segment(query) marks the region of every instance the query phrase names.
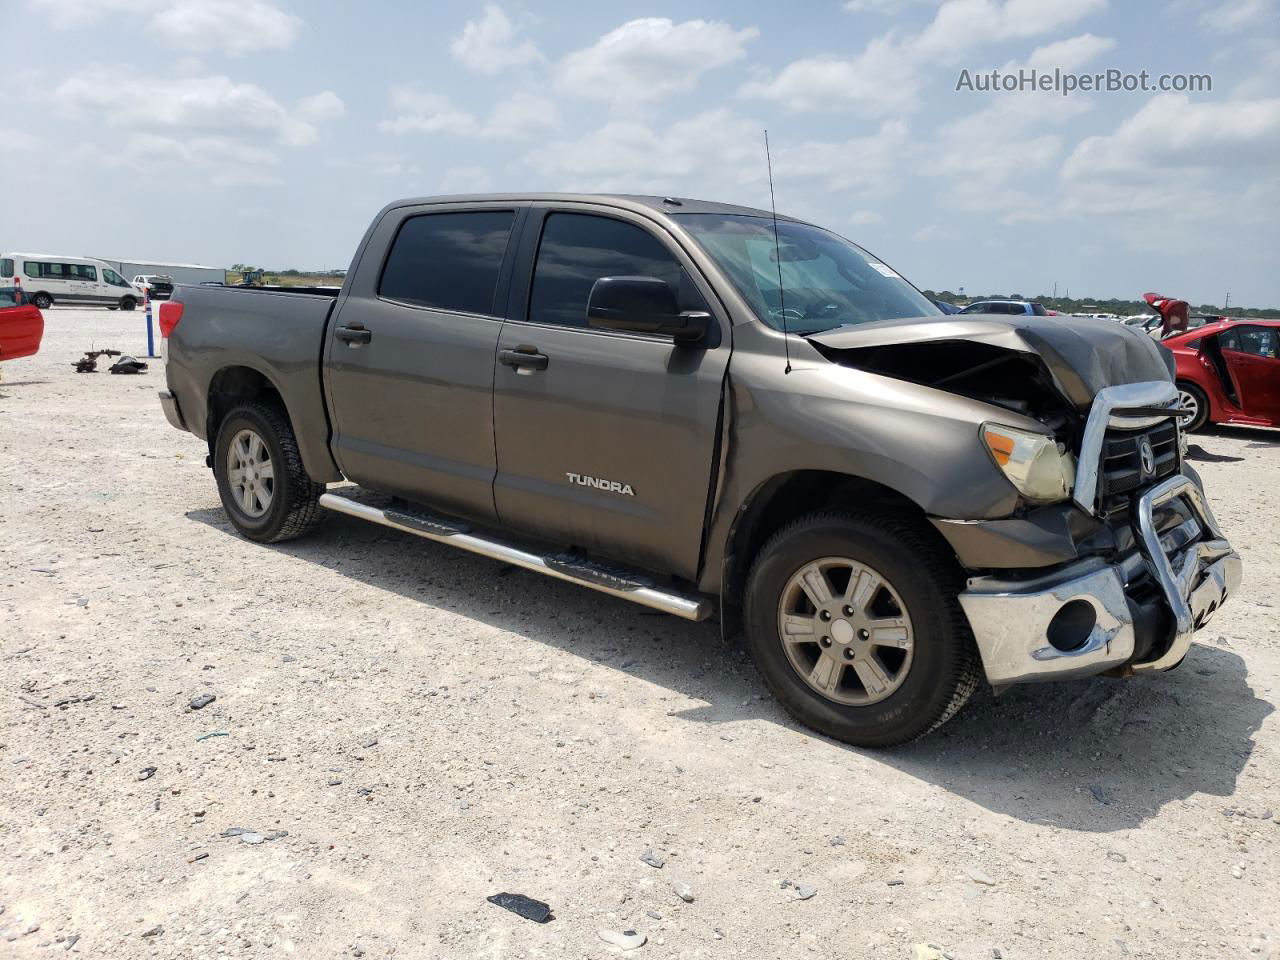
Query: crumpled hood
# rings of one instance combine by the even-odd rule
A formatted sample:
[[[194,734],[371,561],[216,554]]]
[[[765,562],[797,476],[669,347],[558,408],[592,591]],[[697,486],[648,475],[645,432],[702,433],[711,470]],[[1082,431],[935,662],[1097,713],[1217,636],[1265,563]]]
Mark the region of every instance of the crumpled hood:
[[[818,345],[835,350],[859,350],[917,343],[970,342],[1038,356],[1044,363],[1062,394],[1080,411],[1088,410],[1099,389],[1120,384],[1173,379],[1171,367],[1159,345],[1144,333],[1114,321],[1056,316],[974,314],[963,316],[920,317],[844,326],[806,336]]]

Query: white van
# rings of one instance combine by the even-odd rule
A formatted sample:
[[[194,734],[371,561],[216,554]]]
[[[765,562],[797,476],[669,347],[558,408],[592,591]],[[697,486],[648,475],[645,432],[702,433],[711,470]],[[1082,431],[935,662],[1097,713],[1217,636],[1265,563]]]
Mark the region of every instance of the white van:
[[[104,305],[111,309],[133,310],[144,301],[144,290],[124,278],[105,262],[93,258],[21,253],[0,253],[0,288],[11,288],[19,283],[27,300],[43,310],[55,303],[66,305]]]

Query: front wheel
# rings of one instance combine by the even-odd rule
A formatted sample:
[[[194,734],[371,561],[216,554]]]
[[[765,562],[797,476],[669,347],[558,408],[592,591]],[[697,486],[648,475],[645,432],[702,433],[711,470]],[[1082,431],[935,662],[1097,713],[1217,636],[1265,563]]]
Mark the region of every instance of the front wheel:
[[[1201,388],[1188,382],[1177,382],[1180,407],[1191,415],[1184,420],[1184,431],[1191,432],[1198,430],[1205,425],[1208,419],[1210,410],[1207,396]]]
[[[119,304],[120,309],[126,311],[132,311],[135,309],[137,301],[133,298],[127,296],[122,298]]]
[[[953,561],[908,518],[821,512],[798,519],[774,535],[757,556],[747,582],[745,616],[748,646],[767,685],[784,707],[803,724],[836,739],[859,746],[886,747],[914,739],[941,725],[963,706],[979,682],[979,662],[969,626],[956,597],[963,579]]]
[[[232,410],[221,424],[214,447],[213,462],[218,491],[228,518],[242,535],[257,542],[272,543],[296,538],[310,531],[320,522],[323,515],[317,501],[325,486],[314,482],[306,472],[288,416],[278,406],[262,403],[247,403]]]

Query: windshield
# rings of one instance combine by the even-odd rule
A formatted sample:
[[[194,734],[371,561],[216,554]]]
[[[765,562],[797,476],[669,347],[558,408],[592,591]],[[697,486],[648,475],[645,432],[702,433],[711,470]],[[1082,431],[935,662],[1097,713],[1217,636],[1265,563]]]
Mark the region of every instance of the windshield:
[[[902,318],[941,315],[939,309],[894,271],[857,246],[818,227],[778,220],[776,246],[773,220],[755,216],[710,214],[678,214],[674,218],[687,229],[727,276],[761,321],[776,329],[803,334],[828,330],[838,326]]]

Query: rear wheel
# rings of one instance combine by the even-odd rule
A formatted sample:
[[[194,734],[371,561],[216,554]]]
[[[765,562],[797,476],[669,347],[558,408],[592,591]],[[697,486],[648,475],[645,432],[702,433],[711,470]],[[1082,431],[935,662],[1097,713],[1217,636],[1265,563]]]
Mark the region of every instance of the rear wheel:
[[[1184,410],[1194,414],[1184,420],[1184,429],[1188,432],[1196,431],[1206,424],[1210,412],[1207,396],[1201,388],[1189,382],[1178,382],[1179,404]]]
[[[979,682],[979,662],[969,627],[956,597],[963,578],[953,562],[909,518],[823,513],[800,518],[773,536],[758,555],[748,579],[745,616],[749,648],[767,685],[778,699],[801,723],[832,737],[859,746],[886,747],[917,738],[942,724],[963,706]]]
[[[213,461],[219,494],[228,517],[239,532],[249,539],[266,543],[278,542],[302,536],[316,526],[323,516],[317,500],[325,487],[313,481],[305,470],[292,428],[287,417],[279,407],[263,403],[248,403],[233,409],[223,421],[215,442]]]
[[[34,295],[32,302],[36,307],[42,310],[49,309],[53,302],[50,295],[43,292],[39,292]]]

